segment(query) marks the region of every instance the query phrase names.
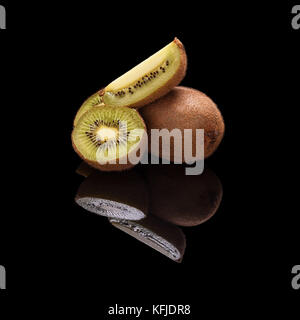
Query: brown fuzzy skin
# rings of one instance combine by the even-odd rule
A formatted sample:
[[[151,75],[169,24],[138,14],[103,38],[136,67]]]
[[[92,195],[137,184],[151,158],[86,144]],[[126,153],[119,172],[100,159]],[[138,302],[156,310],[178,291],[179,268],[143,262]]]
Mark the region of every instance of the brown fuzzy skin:
[[[183,135],[183,129],[193,129],[193,154],[195,153],[196,147],[195,143],[196,139],[195,129],[204,129],[204,154],[205,158],[211,155],[218,147],[223,137],[225,128],[223,119],[221,114],[215,103],[207,96],[203,93],[195,89],[179,86],[170,91],[167,95],[140,110],[140,112],[146,123],[148,129],[149,145],[150,147],[151,129],[166,129],[170,130],[177,128],[181,130]],[[171,161],[174,161],[174,149],[173,140],[171,140]],[[182,148],[182,158],[184,161],[184,148]],[[160,153],[158,156],[162,155],[161,145],[160,148]]]
[[[187,68],[187,56],[183,45],[180,41],[179,39],[175,38],[174,41],[180,50],[180,59],[181,61],[179,66],[178,69],[174,75],[163,87],[159,88],[154,92],[150,95],[146,97],[142,100],[133,104],[134,105],[127,105],[127,107],[140,108],[154,101],[167,94],[170,90],[176,86],[182,81],[185,76]],[[99,91],[99,95],[102,96],[105,94],[105,88]]]
[[[146,168],[146,176],[150,189],[150,212],[161,219],[179,226],[185,226],[187,227],[199,225],[211,218],[216,212],[221,202],[223,193],[222,184],[218,178],[211,170],[207,169],[200,175],[185,175],[185,167],[181,165],[153,165]]]
[[[166,222],[152,215],[151,215],[146,218],[138,221],[131,222],[132,224],[141,226],[149,230],[153,233],[161,237],[170,243],[178,250],[180,254],[180,258],[177,260],[173,260],[179,263],[182,262],[183,257],[186,247],[186,238],[183,232],[180,228],[176,226]],[[109,221],[116,227],[121,223]]]
[[[72,146],[75,152],[90,166],[96,169],[103,171],[122,171],[127,170],[132,168],[137,164],[134,164],[130,163],[129,159],[129,155],[137,150],[137,148],[131,151],[131,153],[127,155],[127,164],[119,163],[119,159],[116,160],[116,164],[101,164],[96,161],[91,160],[86,158],[78,149],[75,144],[73,140],[73,135],[75,128],[73,128],[73,131],[71,137],[72,142]],[[146,136],[148,135],[144,134],[144,136],[139,145],[140,150],[139,155],[143,154],[147,145]],[[145,123],[142,117],[139,115],[141,120],[142,120],[145,130],[147,130]],[[77,125],[80,125],[80,121],[79,121]],[[100,108],[98,107],[93,107],[96,108]]]
[[[147,187],[143,177],[135,170],[122,172],[103,172],[95,171],[84,180],[80,186],[76,195],[75,200],[76,201],[81,198],[90,197],[110,200],[128,205],[138,209],[143,212],[145,216],[147,216],[149,199]],[[123,219],[127,219],[125,215]]]

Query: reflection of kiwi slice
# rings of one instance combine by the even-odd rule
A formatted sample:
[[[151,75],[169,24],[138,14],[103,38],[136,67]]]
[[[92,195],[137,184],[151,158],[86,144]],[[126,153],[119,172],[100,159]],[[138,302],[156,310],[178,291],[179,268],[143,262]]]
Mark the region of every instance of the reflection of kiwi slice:
[[[144,119],[148,129],[149,143],[152,142],[151,146],[152,150],[160,149],[158,155],[164,158],[163,153],[169,154],[169,148],[166,150],[163,149],[161,142],[157,141],[158,146],[153,145],[153,139],[151,142],[151,129],[168,129],[168,133],[175,129],[180,130],[183,138],[185,129],[192,129],[191,145],[192,147],[191,153],[195,156],[196,148],[196,129],[204,129],[204,154],[205,158],[211,155],[217,148],[223,138],[224,130],[224,124],[222,116],[215,103],[207,96],[203,93],[195,89],[180,86],[173,89],[165,96],[141,109],[141,114]],[[189,155],[184,153],[184,139],[182,141],[182,148],[175,151],[173,139],[170,143],[170,160],[172,161],[181,159],[186,162],[190,161]],[[198,160],[202,159],[200,156]]]
[[[185,75],[187,64],[186,54],[182,44],[176,37],[173,42],[172,42],[126,73],[112,82],[100,92],[105,105],[118,106],[126,106],[141,107],[155,100],[164,95],[175,86],[178,85]]]
[[[94,172],[97,171],[85,162],[83,160],[76,170],[76,172],[77,174],[86,178]]]
[[[74,149],[79,155],[84,160],[90,165],[98,169],[105,171],[114,171],[127,169],[134,166],[137,162],[133,163],[131,156],[138,154],[142,155],[146,135],[145,126],[143,120],[135,109],[120,107],[111,107],[104,106],[93,108],[82,115],[72,133],[72,141]]]
[[[82,182],[75,198],[76,203],[88,211],[104,216],[122,219],[138,220],[146,217],[148,210],[148,194],[144,179],[134,170],[129,171],[119,172],[102,172],[96,171]]]
[[[201,175],[185,175],[185,167],[181,165],[155,165],[146,167],[146,175],[150,189],[150,206],[151,213],[166,221],[182,226],[196,226],[210,219],[216,212],[221,202],[222,196],[222,186],[220,181],[216,175],[210,170],[206,168]]]
[[[186,241],[185,236],[180,228],[165,222],[153,216],[150,216],[140,221],[133,221],[114,219],[116,218],[109,219],[112,224],[119,229],[125,232],[144,243],[168,257],[173,260],[177,262],[181,262],[183,257],[186,245]]]
[[[99,106],[103,105],[102,100],[99,94],[100,93],[95,93],[95,94],[88,98],[82,105],[78,111],[74,120],[74,126],[76,126],[79,120],[82,115],[93,107],[95,106]]]

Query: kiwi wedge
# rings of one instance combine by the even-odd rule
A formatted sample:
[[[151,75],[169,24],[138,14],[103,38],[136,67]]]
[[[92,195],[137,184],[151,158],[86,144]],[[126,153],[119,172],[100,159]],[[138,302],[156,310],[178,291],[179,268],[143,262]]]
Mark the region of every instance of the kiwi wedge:
[[[145,182],[139,173],[135,170],[119,172],[101,172],[96,170],[86,178],[81,184],[75,198],[75,202],[86,210],[103,216],[124,219],[137,220],[145,218],[148,212],[148,191]]]
[[[153,216],[148,216],[147,218],[139,221],[133,221],[123,220],[112,218],[108,220],[112,223],[112,225],[137,239],[138,240],[156,250],[174,261],[178,262],[182,261],[186,246],[186,239],[184,234],[181,229],[173,225],[159,219]]]
[[[105,171],[118,171],[131,168],[138,163],[138,158],[142,156],[144,152],[144,147],[146,147],[146,128],[143,120],[135,109],[123,107],[116,107],[100,106],[93,108],[82,115],[72,133],[72,141],[73,147],[80,157],[92,167]],[[136,162],[132,161],[132,156],[136,156]]]
[[[164,158],[166,153],[171,161],[184,161],[188,163],[193,160],[190,155],[184,152],[184,129],[192,129],[191,142],[192,149],[190,153],[195,160],[203,160],[201,157],[197,158],[196,153],[196,148],[198,148],[196,137],[196,129],[204,129],[204,157],[206,158],[213,154],[219,145],[223,137],[225,128],[223,118],[216,104],[205,94],[198,90],[186,87],[179,86],[174,88],[165,96],[141,109],[141,115],[144,119],[148,129],[149,149],[157,156]],[[181,147],[178,151],[174,146],[174,141],[171,139],[170,147],[165,150],[160,140],[153,143],[151,136],[151,129],[167,129],[169,133],[174,129],[181,131],[183,139]],[[154,150],[159,150],[156,155]]]
[[[149,209],[152,214],[163,220],[176,225],[188,227],[200,225],[214,216],[220,205],[223,193],[222,185],[219,179],[210,169],[206,168],[201,175],[185,175],[185,165],[154,165],[145,167],[145,172],[149,187],[150,197],[150,205]]]
[[[176,38],[172,42],[112,82],[99,92],[103,103],[110,106],[128,106],[137,108],[145,105],[155,100],[164,95],[174,87],[179,84],[185,75],[187,66],[187,58],[183,44]]]
[[[93,107],[96,106],[102,106],[104,105],[100,96],[98,92],[97,92],[87,99],[82,105],[78,111],[75,117],[73,125],[76,126],[79,120],[82,115]]]

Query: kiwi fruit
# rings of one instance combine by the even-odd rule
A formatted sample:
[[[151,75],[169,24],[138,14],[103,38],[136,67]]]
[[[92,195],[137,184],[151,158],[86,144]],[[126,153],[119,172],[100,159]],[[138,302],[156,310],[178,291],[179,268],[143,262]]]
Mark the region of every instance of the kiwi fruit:
[[[153,165],[145,167],[145,175],[148,182],[150,195],[150,205],[149,209],[151,213],[161,219],[179,226],[185,226],[187,227],[199,225],[211,218],[215,214],[219,207],[222,199],[223,192],[222,185],[219,179],[210,169],[206,168],[201,175],[185,175],[185,165],[180,165],[170,164],[168,165]]]
[[[101,106],[93,108],[82,115],[72,133],[72,141],[73,147],[80,157],[91,166],[102,171],[118,171],[128,169],[138,163],[138,158],[142,156],[147,145],[146,136],[146,128],[143,120],[135,109],[123,107],[116,107]],[[133,156],[137,157],[136,162],[132,161]]]
[[[105,105],[114,106],[122,106],[139,108],[155,100],[164,95],[174,87],[179,84],[185,75],[187,66],[187,58],[183,44],[176,38],[172,42],[112,82],[99,92],[102,101]]]
[[[109,219],[113,226],[123,231],[132,236],[143,243],[144,243],[176,262],[180,262],[182,261],[186,246],[186,239],[184,234],[181,229],[171,224],[165,222],[153,216],[149,216],[142,220],[138,221],[134,221],[122,220],[113,218]]]
[[[174,88],[166,95],[141,109],[141,115],[144,119],[148,129],[149,146],[149,150],[159,150],[157,156],[164,158],[164,153],[168,155],[171,161],[184,161],[189,163],[193,160],[203,160],[200,156],[198,159],[195,155],[197,146],[196,141],[196,129],[204,129],[204,157],[206,158],[212,154],[218,147],[223,137],[225,128],[223,119],[221,114],[215,103],[205,94],[195,89],[179,86]],[[151,145],[151,129],[166,129],[171,132],[174,129],[179,129],[182,134],[182,149],[179,151],[174,149],[174,141],[170,140],[170,150],[164,150],[161,142],[157,140],[158,146]],[[191,143],[192,149],[191,151],[192,157],[184,152],[184,129],[192,129],[192,139]]]
[[[135,170],[119,172],[101,172],[96,170],[81,183],[75,198],[75,202],[89,212],[108,217],[112,217],[122,219],[137,220],[145,218],[148,213],[148,190],[142,176]]]
[[[93,107],[96,106],[100,106],[104,105],[100,96],[98,92],[97,92],[87,99],[82,105],[78,111],[75,117],[73,125],[76,126],[79,120],[82,115]]]

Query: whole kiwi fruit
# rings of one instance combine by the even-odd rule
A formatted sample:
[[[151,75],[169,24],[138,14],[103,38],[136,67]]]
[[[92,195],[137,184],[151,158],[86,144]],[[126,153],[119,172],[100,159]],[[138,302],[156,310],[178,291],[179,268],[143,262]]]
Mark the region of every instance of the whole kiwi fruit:
[[[225,128],[223,118],[215,103],[206,95],[198,90],[181,86],[174,88],[166,95],[146,106],[140,110],[141,115],[144,119],[148,130],[149,146],[151,146],[151,129],[166,129],[170,131],[174,129],[179,129],[182,133],[182,150],[175,150],[173,139],[170,143],[170,161],[175,161],[179,158],[189,163],[192,160],[204,160],[201,158],[197,159],[193,159],[184,153],[184,129],[192,129],[192,153],[195,157],[196,151],[196,129],[204,129],[204,157],[207,158],[217,149],[223,137]],[[164,158],[164,152],[169,150],[164,150],[160,141],[158,148],[160,153],[155,155]],[[153,145],[152,152],[156,149]]]
[[[222,185],[219,179],[210,169],[206,168],[201,175],[185,175],[185,165],[180,165],[171,164],[167,165],[151,165],[145,167],[145,172],[149,187],[150,195],[150,210],[152,214],[170,223],[181,226],[196,226],[206,221],[212,217],[218,209],[222,199],[223,192]]]

